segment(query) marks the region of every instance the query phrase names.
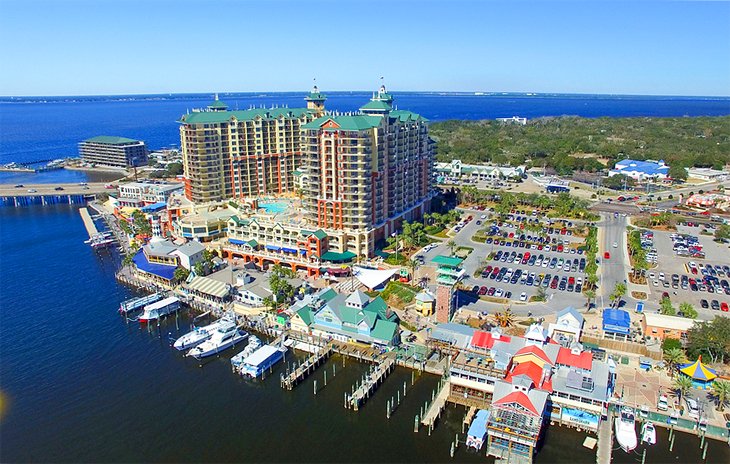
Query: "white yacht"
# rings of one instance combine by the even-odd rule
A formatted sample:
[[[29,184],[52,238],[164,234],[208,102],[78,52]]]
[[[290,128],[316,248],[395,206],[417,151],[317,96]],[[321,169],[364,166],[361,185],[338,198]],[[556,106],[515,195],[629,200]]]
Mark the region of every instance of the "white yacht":
[[[635,426],[635,416],[634,411],[630,408],[625,406],[621,408],[619,417],[615,417],[615,424],[616,438],[621,448],[628,453],[637,447],[637,436]]]
[[[199,345],[191,349],[186,356],[192,356],[196,358],[201,358],[210,356],[221,352],[246,339],[250,335],[236,327],[236,323],[232,321],[227,321],[214,331],[210,338]]]
[[[642,433],[641,431],[642,438],[642,442],[648,443],[648,444],[652,445],[656,444],[656,433],[654,425],[650,422],[645,422],[642,428]]]
[[[171,313],[178,311],[180,308],[180,300],[175,297],[169,297],[145,306],[143,312],[139,317],[139,322],[144,323],[154,320]]]
[[[230,315],[224,315],[222,318],[206,326],[196,327],[191,331],[180,337],[174,342],[174,346],[177,350],[181,351],[195,347],[199,345],[210,338],[217,329],[227,322],[236,321]]]

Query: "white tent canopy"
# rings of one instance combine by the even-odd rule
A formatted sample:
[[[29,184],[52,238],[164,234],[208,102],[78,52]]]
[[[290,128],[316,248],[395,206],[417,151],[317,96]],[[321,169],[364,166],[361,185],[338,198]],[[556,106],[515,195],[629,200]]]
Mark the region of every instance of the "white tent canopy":
[[[389,280],[392,276],[398,272],[398,269],[380,270],[363,268],[355,266],[353,269],[353,275],[366,287],[371,290],[378,287]]]

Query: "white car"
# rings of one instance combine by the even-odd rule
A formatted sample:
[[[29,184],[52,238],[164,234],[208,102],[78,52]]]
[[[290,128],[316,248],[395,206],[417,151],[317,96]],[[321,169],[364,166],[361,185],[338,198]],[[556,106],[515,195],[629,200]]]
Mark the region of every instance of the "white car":
[[[689,417],[694,419],[698,419],[699,417],[699,412],[698,405],[696,400],[692,398],[685,398],[685,401],[687,405],[688,413]]]
[[[617,246],[617,242],[613,242],[612,246],[614,247],[612,248],[617,248],[618,244]]]
[[[658,278],[660,280],[665,280],[665,276],[664,272],[660,272]]]
[[[656,287],[660,286],[659,285],[659,282],[656,280],[653,281],[653,286]]]
[[[527,299],[527,297],[526,292],[522,292],[520,295],[520,301],[526,301]]]
[[[481,214],[480,219],[485,220],[487,217],[487,215],[482,215]]]

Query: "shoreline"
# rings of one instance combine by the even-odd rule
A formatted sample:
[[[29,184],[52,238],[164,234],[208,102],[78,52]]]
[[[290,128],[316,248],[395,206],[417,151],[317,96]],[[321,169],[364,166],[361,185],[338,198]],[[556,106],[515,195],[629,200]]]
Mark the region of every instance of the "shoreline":
[[[115,173],[120,174],[122,178],[126,177],[130,175],[129,171],[123,168],[107,167],[95,167],[73,166],[64,166],[63,169],[73,171],[92,172]]]

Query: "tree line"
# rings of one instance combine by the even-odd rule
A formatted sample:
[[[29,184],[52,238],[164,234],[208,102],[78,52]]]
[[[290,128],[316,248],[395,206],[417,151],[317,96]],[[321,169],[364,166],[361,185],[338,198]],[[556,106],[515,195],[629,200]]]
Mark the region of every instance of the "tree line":
[[[437,141],[436,152],[438,161],[461,160],[466,163],[523,164],[537,167],[548,166],[563,176],[576,171],[596,172],[606,168],[599,158],[607,159],[609,168],[619,158],[665,160],[670,166],[687,167],[708,167],[720,169],[730,161],[730,116],[681,118],[585,118],[564,116],[533,119],[523,126],[500,123],[496,121],[473,121],[451,120],[430,124],[430,135]]]

